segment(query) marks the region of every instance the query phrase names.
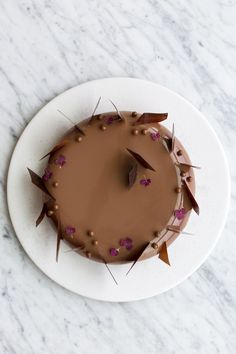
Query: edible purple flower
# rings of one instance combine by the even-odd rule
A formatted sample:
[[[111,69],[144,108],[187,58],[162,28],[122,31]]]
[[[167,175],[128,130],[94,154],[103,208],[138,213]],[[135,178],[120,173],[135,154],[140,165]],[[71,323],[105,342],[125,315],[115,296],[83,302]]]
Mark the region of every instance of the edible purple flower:
[[[66,163],[66,159],[64,155],[60,155],[55,161],[55,163],[61,167]]]
[[[150,185],[151,183],[151,179],[149,178],[147,179],[145,178],[140,180],[140,184],[146,187]]]
[[[174,213],[175,217],[179,220],[185,219],[184,218],[186,214],[186,212],[185,208],[181,208],[174,211]]]
[[[43,177],[42,177],[44,181],[48,181],[52,176],[52,172],[48,169],[47,168],[44,170],[44,173]]]
[[[120,246],[124,247],[128,250],[131,250],[133,246],[133,241],[132,239],[127,237],[128,238],[122,239],[120,239]]]
[[[110,116],[105,119],[105,123],[108,125],[112,124],[114,119],[112,118],[114,117]]]
[[[159,132],[154,132],[150,134],[152,140],[154,141],[159,140],[161,136]]]
[[[119,253],[119,249],[114,248],[110,248],[109,252],[111,256],[117,256]]]
[[[67,226],[65,230],[65,231],[68,236],[72,236],[76,231],[76,229],[75,228],[71,226]]]

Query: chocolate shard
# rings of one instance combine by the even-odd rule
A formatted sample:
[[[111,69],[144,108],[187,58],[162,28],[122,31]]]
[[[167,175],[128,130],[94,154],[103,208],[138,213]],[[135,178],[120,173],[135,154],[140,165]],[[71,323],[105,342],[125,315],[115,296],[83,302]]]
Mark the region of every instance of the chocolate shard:
[[[130,188],[134,185],[137,178],[137,173],[138,165],[136,162],[132,167],[129,172],[128,177],[129,188]]]
[[[112,278],[116,284],[117,286],[118,284],[118,283],[115,278],[107,263],[103,260],[104,263],[106,267]]]
[[[171,231],[175,233],[181,233],[181,230],[179,226],[175,225],[169,225],[165,228],[169,231]]]
[[[84,136],[86,135],[83,129],[82,129],[77,123],[74,127],[77,132]]]
[[[168,115],[168,113],[143,113],[137,120],[135,123],[134,121],[134,125],[143,124],[145,124],[158,123],[167,119]]]
[[[151,246],[150,242],[146,244],[145,244],[143,248],[142,247],[141,251],[133,262],[131,266],[127,272],[126,275],[127,276],[138,261],[141,261],[145,255],[145,253],[149,248],[150,246],[151,248],[150,244]]]
[[[44,184],[44,183],[41,177],[36,174],[36,173],[31,170],[32,169],[27,168],[29,172],[31,178],[31,182],[40,189],[46,194],[52,198],[54,201],[55,199],[52,195],[48,190]]]
[[[188,197],[192,207],[195,212],[199,215],[200,213],[200,209],[197,202],[188,185],[184,179],[183,181],[183,185],[185,189],[187,197]]]
[[[63,140],[63,141],[53,147],[51,151],[50,151],[39,160],[41,160],[48,156],[50,156],[50,157],[56,152],[66,145],[68,142],[68,140]]]
[[[111,100],[109,100],[115,109],[120,119],[125,122],[125,119],[116,106]]]
[[[175,142],[174,129],[174,125],[173,123],[172,130],[172,134],[170,138],[169,137],[165,137],[163,138],[166,144],[167,148],[170,154],[171,153],[174,151]]]
[[[39,216],[36,221],[36,227],[41,223],[44,218],[45,215],[47,211],[47,208],[46,203],[44,203],[41,211]]]
[[[96,104],[93,112],[90,119],[89,118],[88,125],[89,125],[94,121],[95,117],[95,113],[99,105],[101,100],[101,96],[100,96]]]
[[[127,147],[127,151],[134,157],[136,161],[144,167],[144,168],[149,169],[155,172],[155,170],[141,155],[135,152],[128,148]]]
[[[185,163],[178,163],[177,166],[182,171],[180,172],[185,172],[185,173],[189,172],[190,168],[193,168],[200,169],[200,167],[192,165]]]
[[[167,246],[166,242],[164,242],[159,253],[159,259],[160,259],[164,262],[170,266],[169,258],[168,255]]]

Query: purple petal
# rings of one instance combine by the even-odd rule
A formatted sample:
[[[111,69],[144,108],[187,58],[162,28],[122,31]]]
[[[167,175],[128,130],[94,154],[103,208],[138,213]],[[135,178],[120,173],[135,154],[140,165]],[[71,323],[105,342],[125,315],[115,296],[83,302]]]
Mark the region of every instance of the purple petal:
[[[125,247],[126,245],[126,240],[124,239],[120,239],[119,244],[121,245],[119,246]]]
[[[60,155],[55,161],[56,164],[62,166],[66,163],[66,159],[64,155]]]
[[[109,125],[113,123],[113,117],[107,117],[105,121],[105,123]]]
[[[52,176],[52,172],[46,168],[44,171],[44,173],[43,177],[42,177],[44,181],[48,181]]]
[[[110,248],[109,252],[111,256],[117,256],[119,254],[119,250],[115,248]]]
[[[77,230],[73,227],[69,226],[67,227],[66,227],[65,231],[68,236],[69,236],[73,235],[76,231]]]
[[[175,217],[179,220],[181,220],[185,217],[186,213],[186,210],[183,208],[179,209],[178,209],[174,211],[174,213]]]
[[[160,133],[158,132],[154,133],[151,133],[150,135],[152,140],[155,141],[159,139],[160,139]]]

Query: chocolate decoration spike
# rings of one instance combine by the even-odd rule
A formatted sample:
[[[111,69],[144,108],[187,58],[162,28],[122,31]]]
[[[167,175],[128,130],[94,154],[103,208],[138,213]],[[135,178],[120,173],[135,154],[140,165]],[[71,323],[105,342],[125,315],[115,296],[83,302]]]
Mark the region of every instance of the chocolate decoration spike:
[[[159,255],[159,259],[160,259],[164,262],[170,266],[169,258],[168,255],[167,246],[166,242],[164,242],[161,248]]]
[[[169,231],[173,231],[175,233],[181,233],[181,230],[179,226],[175,225],[169,225],[165,228]]]
[[[77,130],[81,135],[85,136],[86,135],[83,129],[80,127],[79,126],[77,123],[74,127],[76,131]]]
[[[130,170],[128,176],[128,180],[129,188],[130,188],[134,185],[137,178],[137,173],[138,165],[139,164],[135,163]]]
[[[79,131],[79,133],[85,136],[85,132],[77,125],[79,124],[76,124],[65,114],[61,111],[59,110],[57,110],[60,114],[64,116],[74,127],[75,129]]]
[[[125,122],[125,119],[116,106],[111,100],[109,100],[114,107],[117,113],[121,120]]]
[[[57,239],[56,254],[56,262],[58,262],[58,258],[60,245],[61,239],[63,239],[62,234],[61,223],[60,218],[58,215],[57,226]]]
[[[64,140],[60,143],[54,146],[51,151],[50,151],[39,160],[41,160],[48,156],[52,157],[50,156],[55,153],[55,152],[59,150],[63,147],[68,143],[68,140],[64,139],[66,140]]]
[[[200,169],[200,167],[192,165],[185,163],[178,163],[177,166],[177,168],[178,166],[181,172],[185,172],[185,173],[189,172],[190,168],[193,168]]]
[[[174,125],[173,123],[172,130],[172,134],[171,138],[163,138],[164,142],[165,141],[167,148],[170,154],[171,153],[174,151],[175,140],[174,133]]]
[[[46,216],[47,208],[46,203],[44,203],[41,211],[39,216],[36,221],[36,227],[41,223],[44,218],[45,214]]]
[[[198,204],[189,187],[185,180],[183,180],[183,185],[186,191],[186,194],[188,197],[193,209],[198,215],[200,214],[200,210]]]
[[[89,118],[88,125],[89,125],[94,121],[95,117],[95,113],[99,105],[101,100],[101,96],[100,96],[96,104],[93,112],[90,119]]]
[[[145,251],[150,247],[151,243],[150,242],[148,243],[142,248],[140,253],[138,254],[137,258],[136,258],[127,272],[126,275],[127,276],[138,261],[142,260],[142,259],[144,256]]]
[[[135,123],[134,121],[134,125],[143,124],[145,124],[158,123],[167,119],[168,115],[168,113],[143,113],[137,120]]]
[[[104,262],[104,263],[108,271],[116,284],[117,286],[118,284],[118,283],[115,278],[113,274],[105,261]]]
[[[136,161],[144,167],[144,168],[149,169],[155,172],[155,170],[141,155],[135,152],[128,148],[127,147],[127,151],[134,157]]]
[[[31,182],[54,200],[56,199],[52,196],[52,195],[48,190],[44,184],[44,183],[41,177],[36,174],[36,173],[31,170],[32,169],[27,168],[31,178]]]

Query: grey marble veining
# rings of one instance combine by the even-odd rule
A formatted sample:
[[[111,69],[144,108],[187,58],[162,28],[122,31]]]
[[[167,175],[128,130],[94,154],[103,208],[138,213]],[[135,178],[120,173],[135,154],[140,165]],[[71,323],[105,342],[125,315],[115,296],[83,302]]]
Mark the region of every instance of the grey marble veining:
[[[7,354],[75,353],[104,354],[173,353],[232,354],[236,352],[235,326],[236,320],[236,255],[236,162],[236,79],[236,2],[232,0],[207,0],[203,1],[117,0],[104,1],[92,0],[66,0],[56,1],[10,0],[0,2],[0,209],[0,353]],[[51,99],[66,89],[89,80],[113,76],[122,76],[142,78],[160,83],[182,94],[204,113],[218,134],[225,147],[231,169],[232,183],[232,199],[231,210],[223,235],[213,253],[201,268],[181,285],[165,294],[144,301],[120,304],[102,303],[86,299],[66,291],[45,277],[31,262],[25,254],[15,236],[8,216],[5,193],[7,168],[14,145],[27,123],[40,108]]]

